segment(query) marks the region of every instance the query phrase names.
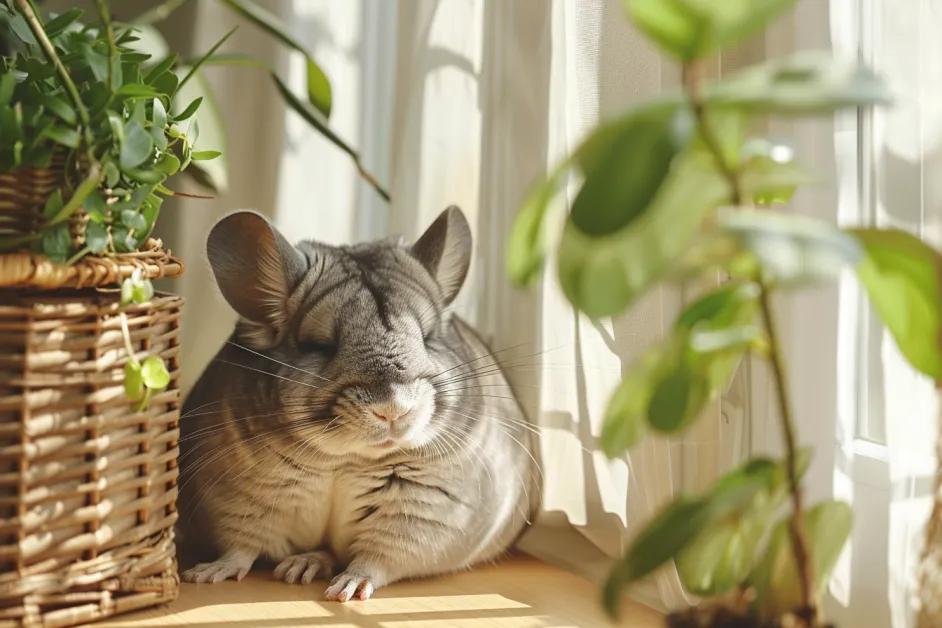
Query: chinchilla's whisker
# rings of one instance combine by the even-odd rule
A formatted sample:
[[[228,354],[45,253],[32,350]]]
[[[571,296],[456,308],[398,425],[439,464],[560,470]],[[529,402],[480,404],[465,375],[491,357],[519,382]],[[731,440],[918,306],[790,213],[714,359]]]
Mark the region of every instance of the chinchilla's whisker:
[[[322,390],[322,387],[312,385],[266,371],[229,361],[216,358],[214,361],[234,366],[273,377],[295,384],[318,390]]]
[[[240,349],[248,352],[286,367],[293,369],[311,376],[333,384],[337,384],[329,379],[320,375],[281,361],[229,340],[227,340],[227,343]]]

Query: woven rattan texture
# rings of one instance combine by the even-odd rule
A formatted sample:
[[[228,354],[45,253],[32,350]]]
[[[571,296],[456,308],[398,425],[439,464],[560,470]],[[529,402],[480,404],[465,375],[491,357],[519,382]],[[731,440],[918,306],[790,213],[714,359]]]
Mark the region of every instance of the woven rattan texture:
[[[0,241],[13,241],[15,252],[0,253],[0,287],[15,287],[49,289],[60,288],[107,287],[119,282],[137,268],[149,279],[180,276],[184,269],[183,265],[166,251],[159,239],[148,239],[139,251],[105,256],[88,255],[68,266],[53,264],[44,256],[28,252],[30,240],[42,226],[44,204],[56,189],[62,189],[63,199],[69,199],[70,192],[65,183],[65,156],[56,155],[49,169],[35,169],[21,168],[13,172],[0,172]],[[84,244],[84,225],[88,220],[87,214],[80,209],[69,220],[75,246]]]
[[[178,381],[179,325],[183,299],[161,294],[145,305],[119,306],[117,292],[96,290],[40,292],[1,290],[0,295],[0,626],[70,626],[175,599],[178,588],[172,527],[176,519],[179,396]],[[166,361],[173,377],[168,389],[154,395],[146,409],[139,409],[123,395],[123,369],[128,358],[122,334],[120,311],[125,313],[137,359],[157,354]]]

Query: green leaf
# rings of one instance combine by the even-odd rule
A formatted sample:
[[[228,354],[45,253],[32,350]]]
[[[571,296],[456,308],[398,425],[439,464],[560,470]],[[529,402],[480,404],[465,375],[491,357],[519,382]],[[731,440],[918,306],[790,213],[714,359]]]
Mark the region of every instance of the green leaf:
[[[92,253],[101,253],[106,249],[109,243],[109,236],[106,228],[97,222],[90,220],[85,229],[85,243]]]
[[[99,223],[104,223],[105,215],[109,212],[106,200],[100,191],[96,189],[91,191],[82,205],[83,208],[88,214],[92,221]]]
[[[560,282],[565,295],[573,305],[593,319],[620,314],[666,273],[670,266],[686,249],[706,213],[728,199],[727,183],[713,170],[700,167],[686,154],[675,163],[651,204],[640,216],[626,227],[609,236],[590,237],[569,220],[564,229],[560,245],[558,266]]]
[[[212,160],[218,157],[222,154],[220,151],[209,150],[205,151],[194,151],[191,155],[192,160],[197,161],[207,161]]]
[[[68,258],[70,249],[72,245],[71,238],[67,225],[60,224],[53,227],[46,229],[42,232],[41,245],[43,254],[53,262],[59,264],[65,264]]]
[[[52,18],[43,25],[45,31],[48,38],[52,39],[65,31],[82,16],[83,11],[77,8],[73,8]]]
[[[914,368],[935,380],[942,378],[942,357],[940,353],[940,321],[942,317],[942,277],[942,256],[936,251],[918,238],[903,231],[871,228],[847,230],[863,247],[864,255],[856,267],[857,274],[875,308],[902,353]]]
[[[195,146],[200,136],[200,127],[198,118],[193,117],[190,122],[186,132],[186,137],[191,148]]]
[[[706,94],[710,107],[731,107],[758,113],[790,114],[794,115],[827,114],[839,109],[890,104],[891,96],[886,84],[871,70],[855,61],[834,59],[828,52],[804,51],[788,57],[773,60],[737,72],[708,88]]]
[[[173,154],[168,152],[161,155],[157,162],[156,166],[159,171],[168,177],[174,175],[179,171],[181,163],[179,159]]]
[[[121,223],[130,228],[136,230],[143,230],[147,227],[145,219],[139,212],[132,209],[127,209],[122,211],[121,212],[120,217]]]
[[[174,90],[168,91],[164,91],[158,84],[158,80],[166,74],[171,72],[177,61],[178,55],[175,53],[168,56],[151,68],[143,78],[144,83],[151,85],[168,96],[172,96]],[[178,84],[175,81],[174,87]]]
[[[812,177],[797,165],[794,159],[794,151],[790,145],[763,138],[749,140],[743,147],[741,152],[743,163],[740,183],[746,197],[751,197],[754,203],[767,206],[788,203],[798,186],[813,181]]]
[[[150,356],[144,362],[142,366],[142,373],[144,384],[146,387],[156,391],[162,390],[168,386],[170,382],[170,375],[162,359],[156,356]]]
[[[669,561],[695,538],[710,520],[710,504],[704,499],[680,497],[661,512],[636,538],[625,557],[614,567],[605,584],[603,592],[603,600],[605,607],[613,617],[617,616],[621,593],[626,586],[648,575]]]
[[[47,199],[44,205],[43,216],[48,220],[54,217],[61,209],[64,203],[62,198],[61,189],[57,188]]]
[[[162,60],[170,56],[170,49],[165,39],[158,29],[152,26],[139,23],[135,23],[133,27],[136,32],[137,41],[125,43],[123,46],[133,51],[150,55],[151,59],[158,60]]]
[[[571,218],[573,225],[589,236],[598,236],[611,234],[629,225],[647,210],[668,174],[676,156],[686,146],[693,134],[694,124],[688,110],[659,105],[633,112],[620,120],[602,126],[593,133],[603,136],[607,145],[594,159],[592,169],[584,170],[585,180],[572,205]],[[586,143],[594,142],[591,136]]]
[[[648,408],[648,423],[656,430],[667,433],[679,431],[686,427],[698,417],[710,394],[706,380],[693,372],[687,364],[679,363],[676,369],[666,374],[656,385],[652,394]]]
[[[88,43],[83,43],[80,48],[81,52],[91,71],[96,81],[107,85],[108,73],[108,57],[105,55],[95,50]]]
[[[646,576],[676,557],[693,543],[712,523],[740,515],[749,509],[759,495],[771,486],[775,464],[761,459],[748,461],[724,475],[706,496],[695,498],[681,495],[660,512],[634,540],[623,559],[615,566],[606,583],[604,590],[604,604],[612,615],[616,614],[621,590],[626,586]]]
[[[128,83],[120,86],[116,91],[117,96],[135,98],[155,98],[161,95],[154,86],[141,83]]]
[[[124,370],[124,386],[125,396],[132,401],[138,401],[144,398],[145,392],[144,380],[142,370],[142,365],[131,357],[126,364]]]
[[[309,102],[327,118],[329,118],[332,107],[332,89],[329,80],[320,67],[308,56],[307,63],[307,86]]]
[[[326,138],[357,161],[359,162],[359,154],[331,130],[323,113],[309,104],[299,99],[281,80],[278,76],[272,73],[272,78],[286,103],[290,107]],[[229,2],[234,0],[223,0]]]
[[[784,286],[801,285],[835,277],[844,265],[858,263],[862,257],[863,249],[854,237],[827,223],[809,218],[766,211],[740,210],[726,213],[719,218],[720,227],[736,238],[742,248],[753,254],[758,260],[766,279]]]
[[[39,101],[46,109],[54,114],[67,124],[71,125],[75,125],[77,121],[76,114],[69,103],[50,94],[40,94]]]
[[[10,29],[22,43],[33,46],[37,45],[37,42],[24,16],[17,12],[8,22]]]
[[[528,193],[514,221],[508,241],[507,260],[507,272],[512,281],[521,288],[531,284],[541,271],[546,254],[545,218],[552,200],[556,194],[564,175],[568,172],[567,161],[552,174],[544,180],[537,183]]]
[[[12,72],[4,70],[0,77],[0,107],[8,107],[11,102],[16,84],[15,78]]]
[[[199,58],[195,64],[190,68],[188,72],[180,81],[178,85],[178,90],[186,84],[199,70],[207,58],[213,55],[234,33],[238,27],[234,27],[213,46],[210,49],[203,57]]]
[[[118,183],[120,179],[120,170],[114,162],[109,161],[104,164],[105,183],[110,188],[114,188]],[[122,134],[123,136],[123,129]]]
[[[641,30],[670,53],[685,61],[701,58],[714,50],[735,45],[750,35],[761,30],[794,4],[796,0],[761,0],[739,1],[694,0],[623,0],[628,13]]]
[[[77,129],[59,126],[53,126],[45,129],[42,133],[43,136],[47,137],[55,142],[74,149],[78,148],[81,141],[79,133]]]
[[[154,157],[154,145],[153,138],[138,121],[131,119],[124,128],[124,141],[120,148],[119,161],[122,169],[136,168]]]
[[[191,117],[199,108],[201,103],[202,103],[203,97],[197,97],[179,114],[174,115],[173,118],[175,122],[183,121]]]
[[[163,151],[167,146],[167,138],[165,133],[165,129],[168,121],[167,112],[162,101],[158,97],[152,100],[152,125],[150,129],[150,133],[158,150]]]
[[[604,452],[611,458],[619,456],[636,443],[648,426],[667,433],[683,430],[699,417],[706,405],[724,388],[743,354],[758,335],[758,330],[753,324],[758,307],[758,287],[753,283],[731,281],[700,297],[684,309],[667,338],[649,350],[631,366],[609,404],[603,422],[601,441]]]
[[[773,532],[764,553],[749,579],[756,591],[755,607],[764,618],[778,617],[781,613],[800,607],[802,601],[798,573],[790,540],[789,519],[779,523]],[[824,501],[803,513],[810,555],[816,579],[818,598],[827,584],[831,573],[851,532],[853,516],[851,506],[839,501]]]
[[[310,105],[322,115],[325,120],[329,118],[332,107],[332,92],[329,80],[304,46],[290,35],[290,29],[276,16],[254,2],[247,0],[221,0],[230,8],[290,47],[302,53],[306,57],[307,83],[307,89]]]
[[[100,184],[102,173],[101,167],[97,164],[93,164],[90,168],[85,178],[77,187],[70,198],[49,221],[49,224],[56,224],[61,223],[68,219],[75,211],[81,207],[91,192],[97,189]]]

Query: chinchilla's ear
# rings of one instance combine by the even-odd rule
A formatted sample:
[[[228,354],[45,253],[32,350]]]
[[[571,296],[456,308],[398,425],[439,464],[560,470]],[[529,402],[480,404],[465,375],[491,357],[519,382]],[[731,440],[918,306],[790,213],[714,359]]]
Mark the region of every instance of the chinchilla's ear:
[[[459,292],[466,278],[470,264],[473,240],[470,228],[462,211],[457,206],[450,206],[439,216],[411,248],[411,253],[428,271],[441,287],[445,306],[452,302]]]
[[[213,227],[208,238],[207,254],[218,285],[223,296],[236,312],[245,319],[276,329],[282,328],[287,322],[286,304],[293,290],[303,278],[308,266],[307,258],[286,240],[276,228],[263,216],[253,211],[239,211],[226,216]]]

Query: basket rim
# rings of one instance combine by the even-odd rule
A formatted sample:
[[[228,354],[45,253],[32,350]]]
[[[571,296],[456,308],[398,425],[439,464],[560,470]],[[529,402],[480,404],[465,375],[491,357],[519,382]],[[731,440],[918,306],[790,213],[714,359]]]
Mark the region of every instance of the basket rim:
[[[43,290],[90,288],[102,288],[116,285],[138,269],[146,279],[170,279],[179,277],[184,273],[185,267],[181,260],[172,256],[170,249],[165,249],[160,239],[150,238],[139,251],[106,256],[88,255],[69,266],[54,263],[42,254],[25,252],[0,253],[0,288],[32,288]]]

